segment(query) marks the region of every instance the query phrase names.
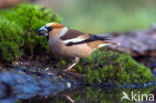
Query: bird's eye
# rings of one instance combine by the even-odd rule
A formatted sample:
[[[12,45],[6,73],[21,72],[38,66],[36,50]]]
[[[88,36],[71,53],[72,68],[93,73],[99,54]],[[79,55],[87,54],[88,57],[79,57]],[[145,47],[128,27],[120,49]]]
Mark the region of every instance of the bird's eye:
[[[54,28],[51,27],[47,27],[48,31],[48,32],[52,30]]]

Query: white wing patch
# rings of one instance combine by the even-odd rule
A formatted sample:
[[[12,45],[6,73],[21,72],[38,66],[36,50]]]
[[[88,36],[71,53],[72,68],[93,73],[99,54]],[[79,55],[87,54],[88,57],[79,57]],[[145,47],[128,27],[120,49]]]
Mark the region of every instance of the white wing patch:
[[[97,47],[99,48],[110,45],[115,45],[120,46],[121,44],[117,42],[109,42],[111,43],[101,44]]]
[[[108,44],[101,44],[97,47],[100,48],[106,46],[111,45],[111,43],[106,43]]]
[[[81,37],[77,37],[77,38],[68,39],[63,41],[66,45],[67,44],[71,42],[73,43],[80,42],[84,40],[85,40],[85,39]]]

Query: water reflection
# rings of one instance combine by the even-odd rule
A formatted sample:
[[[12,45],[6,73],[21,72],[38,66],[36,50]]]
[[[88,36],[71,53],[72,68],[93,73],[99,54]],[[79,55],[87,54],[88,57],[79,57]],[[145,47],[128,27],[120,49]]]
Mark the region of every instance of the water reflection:
[[[66,97],[67,95],[71,97],[75,102],[76,103],[142,103],[147,99],[145,98],[147,97],[143,96],[143,101],[141,96],[142,94],[146,94],[148,97],[149,95],[150,94],[155,95],[156,86],[152,86],[154,87],[141,88],[135,89],[111,89],[93,88],[89,88],[91,87],[81,89],[77,89],[63,93],[61,93],[56,96],[45,98],[46,97],[42,98],[37,97],[30,100],[23,101],[21,102],[23,103],[27,103],[29,101],[29,103],[71,103]],[[126,100],[128,99],[123,99],[123,101],[121,101],[122,97],[124,96],[123,91],[128,95],[131,100],[132,101]],[[131,98],[132,92],[136,95],[133,99]],[[140,100],[135,101],[135,100],[139,98],[141,100],[139,101]]]
[[[133,102],[134,100],[129,101],[125,99],[122,100],[124,101],[121,101],[122,97],[124,96],[123,91],[128,94],[126,95],[129,96],[130,100],[131,98],[131,94],[132,92],[137,94],[134,99],[135,99],[142,94],[147,94],[147,95],[151,93],[151,89],[152,90],[155,88],[156,88],[156,87],[149,87],[151,88],[147,88],[131,89],[113,89],[115,90],[109,89],[102,89],[88,88],[85,90],[83,95],[76,96],[75,98],[77,102],[78,103],[135,103]],[[79,99],[76,98],[79,97]]]

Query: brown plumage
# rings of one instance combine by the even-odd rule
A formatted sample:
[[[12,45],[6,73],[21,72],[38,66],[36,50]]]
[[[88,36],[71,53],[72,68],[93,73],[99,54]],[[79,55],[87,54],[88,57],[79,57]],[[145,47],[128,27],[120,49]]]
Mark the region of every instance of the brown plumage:
[[[94,49],[95,47],[95,49],[98,48],[99,45],[105,43],[105,42],[101,40],[96,40],[98,41],[95,41],[87,43],[88,46]]]
[[[97,35],[89,34],[81,32],[74,30],[68,28],[63,26],[62,24],[56,23],[48,23],[48,24],[44,26],[38,30],[39,35],[44,35],[49,37],[48,44],[51,49],[52,47],[52,51],[55,56],[69,58],[75,58],[75,60],[73,64],[69,66],[67,70],[71,69],[73,67],[78,63],[80,57],[81,58],[86,58],[92,54],[96,49],[107,45],[114,44],[118,45],[120,43],[116,43],[107,41],[105,40],[108,40],[107,36]]]
[[[76,30],[69,29],[66,34],[66,35],[63,36],[59,39],[65,40],[75,38],[79,36],[81,36],[85,34],[82,32],[80,32]]]

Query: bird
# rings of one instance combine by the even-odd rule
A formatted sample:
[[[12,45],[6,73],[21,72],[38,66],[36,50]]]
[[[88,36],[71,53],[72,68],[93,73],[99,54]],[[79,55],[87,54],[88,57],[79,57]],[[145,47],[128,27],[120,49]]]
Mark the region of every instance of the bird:
[[[37,30],[38,35],[41,35],[47,37],[48,43],[49,48],[51,48],[54,55],[58,57],[69,58],[73,58],[73,62],[65,69],[65,71],[69,71],[75,66],[79,63],[81,57],[82,58],[86,58],[90,56],[96,49],[109,45],[120,45],[120,43],[116,42],[107,41],[109,40],[109,37],[105,35],[98,35],[86,33],[81,32],[77,30],[71,29],[66,26],[65,26],[62,24],[54,22],[50,22],[52,23],[48,23]]]

